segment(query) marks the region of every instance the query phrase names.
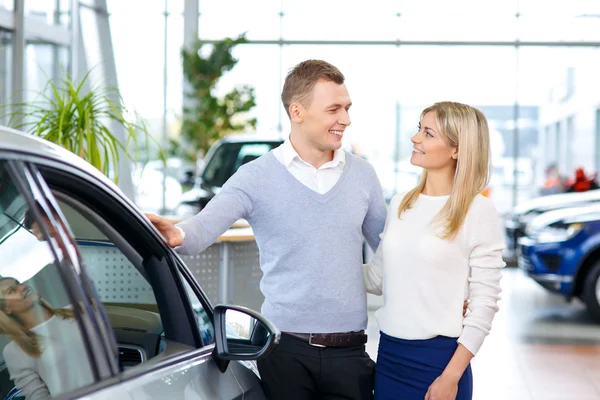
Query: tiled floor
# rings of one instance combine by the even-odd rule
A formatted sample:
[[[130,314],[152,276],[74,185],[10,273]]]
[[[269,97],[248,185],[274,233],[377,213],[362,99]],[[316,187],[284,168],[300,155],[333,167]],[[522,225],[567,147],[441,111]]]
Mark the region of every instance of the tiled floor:
[[[492,331],[472,364],[474,379],[474,400],[600,400],[600,325],[591,320],[580,302],[567,303],[560,297],[548,293],[516,269],[506,269],[502,283],[503,290],[500,310],[495,319]],[[378,329],[373,310],[380,304],[380,299],[370,298],[370,314],[368,331],[370,339],[366,347],[372,357],[376,359],[378,340]]]

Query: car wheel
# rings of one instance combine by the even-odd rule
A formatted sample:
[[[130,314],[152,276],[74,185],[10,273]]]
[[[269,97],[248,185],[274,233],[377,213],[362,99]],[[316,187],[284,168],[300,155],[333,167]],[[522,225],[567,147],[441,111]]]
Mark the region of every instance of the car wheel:
[[[600,322],[600,260],[591,269],[586,276],[585,279],[583,291],[583,299],[590,313],[594,319]]]

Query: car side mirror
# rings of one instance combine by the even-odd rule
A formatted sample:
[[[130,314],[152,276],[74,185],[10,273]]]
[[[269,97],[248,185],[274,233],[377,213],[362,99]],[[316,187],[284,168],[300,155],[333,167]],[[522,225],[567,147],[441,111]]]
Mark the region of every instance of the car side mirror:
[[[230,305],[217,305],[214,309],[216,356],[222,360],[257,360],[269,354],[280,341],[281,333],[269,320],[257,312],[245,307]]]

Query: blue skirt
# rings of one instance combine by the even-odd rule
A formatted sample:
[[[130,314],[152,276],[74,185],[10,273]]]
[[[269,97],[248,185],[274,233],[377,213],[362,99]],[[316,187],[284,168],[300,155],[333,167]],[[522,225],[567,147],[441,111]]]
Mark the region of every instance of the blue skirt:
[[[404,340],[393,337],[381,332],[376,366],[374,395],[376,400],[423,400],[430,385],[440,376],[452,357],[458,345],[456,339],[442,336],[426,340]],[[471,367],[469,365],[459,382],[456,400],[471,400],[473,383]]]

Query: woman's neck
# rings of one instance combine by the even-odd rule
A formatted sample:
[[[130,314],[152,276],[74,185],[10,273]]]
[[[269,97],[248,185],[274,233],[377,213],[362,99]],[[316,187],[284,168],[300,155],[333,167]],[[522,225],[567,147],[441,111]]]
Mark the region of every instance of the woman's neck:
[[[37,305],[25,312],[20,314],[19,317],[25,329],[30,329],[50,319],[54,314],[41,305]]]
[[[427,170],[427,179],[424,187],[422,193],[429,196],[442,196],[451,195],[454,184],[454,171],[445,170],[441,171],[437,170],[433,171]]]

